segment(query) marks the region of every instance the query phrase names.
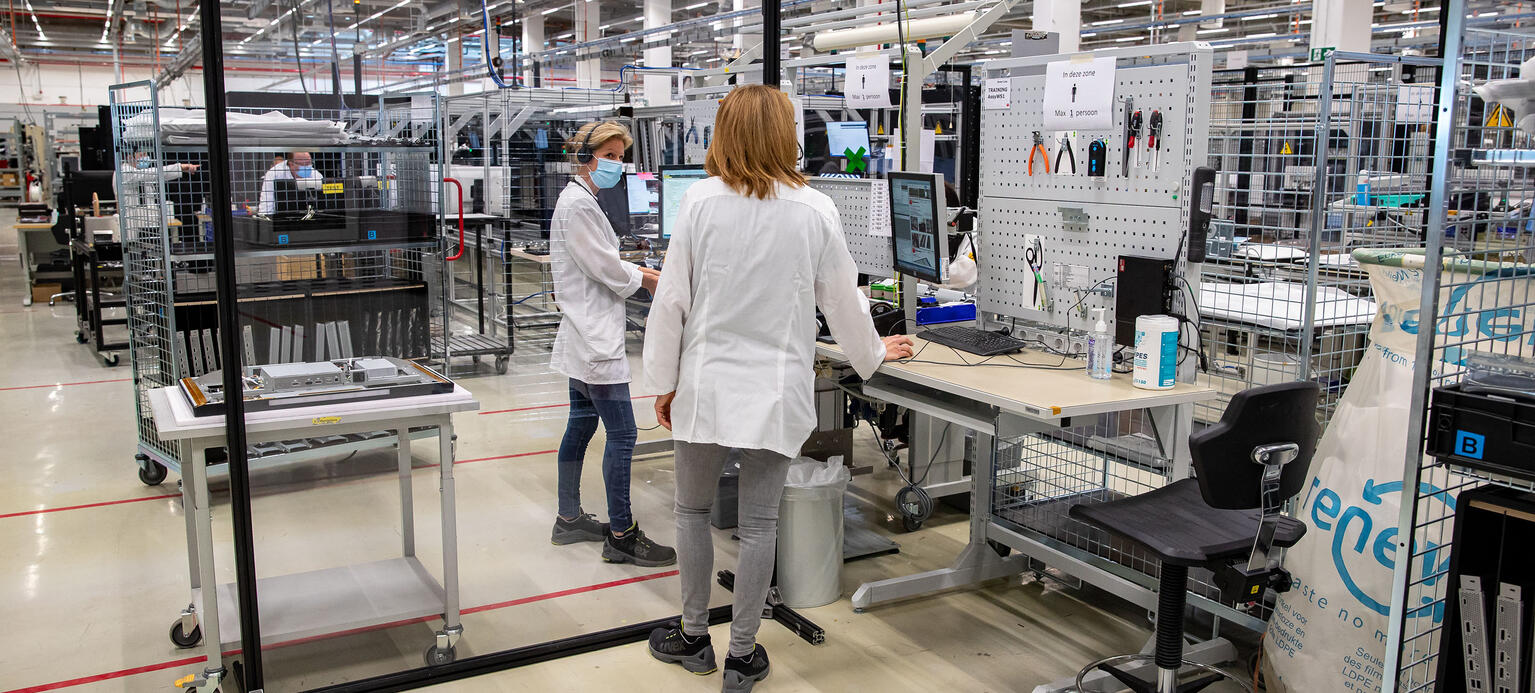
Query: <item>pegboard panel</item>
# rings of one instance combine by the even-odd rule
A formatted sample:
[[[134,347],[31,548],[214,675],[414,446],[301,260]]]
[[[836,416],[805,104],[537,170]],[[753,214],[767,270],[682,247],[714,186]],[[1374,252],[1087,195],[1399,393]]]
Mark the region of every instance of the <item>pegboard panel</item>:
[[[1115,74],[1117,82],[1113,109],[1114,125],[1110,131],[1077,131],[1071,139],[1077,165],[1076,175],[1069,175],[1069,163],[1062,163],[1060,174],[1054,173],[1063,133],[1043,129],[1044,74],[1011,78],[1011,109],[987,110],[982,113],[982,141],[985,145],[981,193],[988,196],[1042,198],[1126,204],[1176,206],[1185,180],[1193,164],[1186,148],[1197,121],[1204,121],[1208,116],[1188,106],[1191,77],[1186,64],[1165,64],[1140,67],[1119,67]],[[1133,161],[1128,178],[1123,174],[1125,99],[1133,99],[1133,109],[1142,111],[1143,125],[1136,149],[1141,158],[1139,167]],[[1163,125],[1160,167],[1152,168],[1153,153],[1145,147],[1146,132],[1152,111],[1162,112]],[[1087,177],[1088,146],[1097,138],[1107,144],[1105,177]],[[1034,131],[1040,131],[1050,166],[1048,172],[1040,171],[1044,160],[1035,153],[1036,168],[1033,177],[1028,172]]]
[[[1180,215],[1176,208],[1162,207],[1145,209],[1102,203],[1063,203],[1045,200],[993,199],[988,209],[996,213],[981,216],[977,264],[984,281],[978,283],[976,298],[978,310],[1045,322],[1078,330],[1092,328],[1085,323],[1083,308],[1105,307],[1108,319],[1114,319],[1113,297],[1087,294],[1094,284],[1115,277],[1119,255],[1159,258],[1173,257],[1182,234]],[[1047,310],[1033,309],[1035,276],[1028,257],[1034,237],[1039,239],[1040,265],[1046,281]],[[1084,228],[1061,234],[1064,223],[1062,208],[1081,209],[1088,219]]]
[[[983,155],[977,261],[980,274],[976,295],[978,310],[1080,330],[1092,329],[1083,310],[1102,306],[1111,322],[1114,317],[1114,297],[1088,293],[1092,286],[1115,276],[1120,255],[1174,259],[1186,234],[1188,190],[1193,169],[1207,162],[1211,50],[1197,47],[1182,53],[1171,49],[1150,60],[1127,53],[1120,55],[1115,73],[1114,126],[1110,131],[1078,131],[1071,137],[1078,165],[1076,175],[1054,173],[1060,133],[1042,131],[1045,76],[1040,64],[990,68],[986,77],[1010,79],[1010,108],[982,111]],[[1141,158],[1138,167],[1133,158],[1129,176],[1123,175],[1125,99],[1144,115],[1137,147]],[[1163,123],[1160,163],[1155,169],[1143,141],[1152,110],[1162,111]],[[1107,142],[1105,177],[1087,177],[1087,149],[1095,138]],[[1034,177],[1027,170],[1036,129],[1043,135],[1051,166],[1049,174],[1040,170],[1037,156]],[[1045,282],[1044,300],[1036,292],[1036,265]],[[1029,253],[1036,246],[1041,259],[1031,265]],[[1189,277],[1194,291],[1198,291],[1198,277]],[[1012,71],[1036,73],[1012,77]]]
[[[808,179],[811,187],[829,196],[837,207],[849,249],[860,272],[882,278],[893,276],[892,248],[887,181],[877,179],[817,178]]]

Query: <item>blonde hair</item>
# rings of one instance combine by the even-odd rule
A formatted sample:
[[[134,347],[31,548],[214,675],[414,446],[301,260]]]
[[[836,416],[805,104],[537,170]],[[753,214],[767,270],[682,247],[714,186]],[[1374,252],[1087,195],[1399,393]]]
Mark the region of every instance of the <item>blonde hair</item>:
[[[626,150],[632,145],[633,139],[627,127],[617,122],[611,121],[594,121],[583,126],[566,143],[566,151],[571,156],[571,161],[579,163],[576,157],[590,136],[590,141],[588,147],[589,151],[594,151],[609,141],[615,139],[621,139]]]
[[[707,173],[720,178],[737,193],[761,199],[773,197],[775,182],[792,187],[803,187],[807,178],[797,169],[798,146],[793,105],[789,98],[779,90],[765,85],[749,85],[736,88],[722,100],[716,116],[714,132],[706,156],[705,166]]]

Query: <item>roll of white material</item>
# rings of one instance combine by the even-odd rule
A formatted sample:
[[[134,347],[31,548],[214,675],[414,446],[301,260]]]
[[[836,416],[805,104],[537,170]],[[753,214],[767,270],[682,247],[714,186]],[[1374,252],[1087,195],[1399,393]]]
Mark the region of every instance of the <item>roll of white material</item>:
[[[1139,388],[1155,390],[1171,389],[1175,384],[1179,337],[1179,323],[1177,319],[1166,315],[1148,315],[1137,317],[1135,325],[1135,352],[1133,376],[1133,384]]]
[[[828,51],[887,43],[895,43],[900,40],[895,22],[885,24],[816,33],[812,44],[817,51]],[[914,41],[954,35],[973,22],[975,16],[973,12],[911,20],[903,24],[906,41]]]

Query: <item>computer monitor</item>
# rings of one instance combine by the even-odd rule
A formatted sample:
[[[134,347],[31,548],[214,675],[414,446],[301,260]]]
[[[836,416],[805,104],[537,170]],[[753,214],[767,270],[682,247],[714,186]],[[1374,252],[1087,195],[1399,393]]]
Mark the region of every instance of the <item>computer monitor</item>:
[[[629,214],[634,215],[651,215],[659,213],[659,182],[653,174],[643,173],[636,173],[626,175],[626,186],[629,205]]]
[[[701,165],[673,165],[661,167],[659,204],[661,212],[660,226],[662,238],[670,238],[676,223],[676,219],[684,193],[694,184],[710,176]]]
[[[890,196],[894,268],[899,272],[930,282],[941,283],[946,280],[947,260],[944,243],[947,214],[941,174],[891,172],[888,177]]]
[[[861,150],[866,156],[872,153],[869,134],[869,129],[867,123],[862,121],[827,121],[826,126],[829,156],[836,158],[845,158],[849,150],[856,153]]]

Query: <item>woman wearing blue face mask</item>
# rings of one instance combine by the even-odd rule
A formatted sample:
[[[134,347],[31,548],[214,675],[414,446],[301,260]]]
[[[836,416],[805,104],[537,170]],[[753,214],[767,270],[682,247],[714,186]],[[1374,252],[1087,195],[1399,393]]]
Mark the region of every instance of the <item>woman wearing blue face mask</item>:
[[[604,543],[602,558],[607,561],[653,567],[675,563],[675,550],[649,540],[633,519],[630,508],[630,464],[637,433],[629,387],[631,377],[626,350],[625,299],[642,287],[654,292],[660,273],[619,259],[620,242],[596,197],[599,189],[615,187],[622,179],[624,153],[633,141],[626,127],[609,121],[585,125],[566,143],[576,173],[556,202],[550,230],[550,249],[555,291],[563,315],[552,351],[551,368],[569,378],[570,415],[558,455],[558,509],[551,542],[561,545],[587,541]],[[587,447],[600,421],[606,433],[603,467],[609,523],[601,523],[581,508],[580,478]]]

